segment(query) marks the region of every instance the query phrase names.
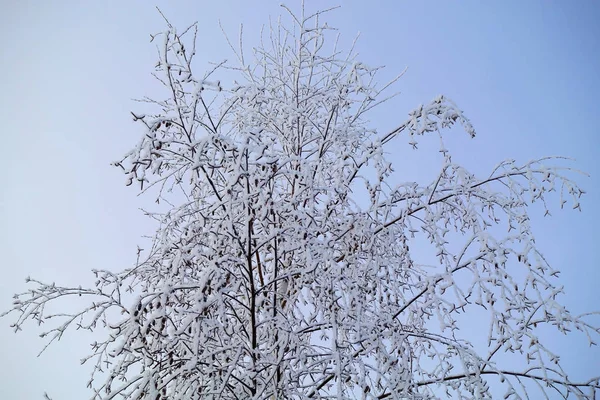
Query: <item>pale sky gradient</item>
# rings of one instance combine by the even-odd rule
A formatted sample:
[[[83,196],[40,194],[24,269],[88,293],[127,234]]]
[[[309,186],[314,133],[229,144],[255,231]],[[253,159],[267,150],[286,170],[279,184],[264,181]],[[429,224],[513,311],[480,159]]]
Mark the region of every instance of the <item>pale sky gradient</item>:
[[[2,156],[0,160],[0,245],[2,278],[0,282],[0,311],[10,308],[12,293],[26,291],[25,276],[67,285],[92,284],[91,268],[121,269],[132,265],[141,234],[151,234],[153,225],[137,209],[148,202],[137,198],[135,190],[124,186],[124,176],[108,163],[118,159],[136,141],[140,132],[128,112],[140,108],[130,99],[159,93],[159,86],[150,76],[157,54],[148,34],[162,31],[165,25],[150,1],[51,1],[1,0],[0,5],[0,131]],[[600,4],[593,1],[368,1],[306,1],[310,9],[338,3],[343,7],[329,16],[330,24],[339,27],[347,44],[360,31],[359,53],[366,64],[388,66],[383,76],[391,77],[408,66],[408,72],[398,85],[403,94],[372,116],[372,125],[383,132],[401,123],[410,109],[442,93],[452,98],[465,112],[479,133],[476,140],[452,131],[451,147],[457,160],[480,174],[486,174],[495,163],[507,157],[523,161],[546,155],[563,155],[576,158],[576,167],[592,175],[579,181],[588,192],[582,203],[584,212],[555,209],[553,219],[542,219],[540,210],[533,212],[538,243],[552,264],[561,270],[567,294],[563,302],[578,312],[600,309],[598,254],[600,215],[600,137],[598,127],[600,84]],[[90,397],[86,387],[90,366],[79,367],[79,359],[87,354],[91,336],[72,332],[37,359],[43,343],[35,326],[16,335],[10,330],[11,317],[0,320],[0,399],[41,399],[45,390],[56,400],[76,400]],[[157,3],[176,26],[184,27],[198,19],[200,29],[198,57],[212,62],[232,57],[219,30],[218,19],[234,38],[242,22],[248,45],[255,43],[261,25],[282,12],[278,1],[163,1]],[[600,352],[573,344],[580,336],[574,335],[557,341],[573,378],[600,374]],[[402,160],[404,179],[428,177],[439,165],[420,165],[418,156],[402,143],[392,158]],[[293,9],[299,2],[288,2]]]

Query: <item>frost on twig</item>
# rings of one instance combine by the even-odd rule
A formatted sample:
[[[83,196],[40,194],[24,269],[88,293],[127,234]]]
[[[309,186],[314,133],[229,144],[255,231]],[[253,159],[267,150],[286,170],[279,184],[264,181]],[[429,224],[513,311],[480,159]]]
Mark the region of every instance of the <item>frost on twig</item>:
[[[93,288],[68,288],[33,280],[29,291],[15,296],[16,331],[29,319],[44,325],[48,345],[61,337],[67,329],[106,329],[104,340],[92,344],[92,351],[81,361],[95,363],[90,383],[94,399],[276,399],[304,398],[425,399],[445,395],[460,398],[492,398],[501,393],[510,398],[561,396],[592,399],[599,388],[598,377],[582,382],[570,380],[552,346],[538,337],[538,330],[550,325],[560,332],[580,331],[591,345],[597,340],[598,329],[560,304],[557,274],[536,247],[530,226],[529,207],[534,202],[548,213],[557,194],[560,207],[569,200],[575,209],[583,192],[571,179],[575,172],[552,157],[521,164],[511,160],[499,163],[488,176],[479,176],[456,164],[442,144],[443,161],[437,178],[429,184],[392,182],[393,165],[384,154],[391,141],[405,141],[416,148],[421,135],[438,134],[459,123],[471,138],[476,131],[453,102],[442,96],[412,111],[394,131],[381,133],[368,126],[364,115],[390,97],[376,82],[377,70],[357,61],[354,53],[326,52],[333,31],[323,21],[323,12],[305,16],[303,11],[289,26],[277,21],[264,35],[249,67],[241,50],[233,47],[241,66],[220,63],[202,76],[193,72],[197,30],[195,25],[180,33],[173,27],[153,38],[159,53],[155,76],[165,89],[165,99],[144,99],[155,107],[156,114],[131,113],[145,130],[136,146],[117,165],[125,171],[127,184],[134,183],[170,207],[163,213],[150,214],[159,222],[152,248],[131,268],[120,272],[94,271],[98,280]],[[67,296],[86,296],[91,305],[77,313],[49,314],[45,305]],[[487,332],[484,349],[473,344],[461,324],[469,313],[477,313],[479,330]],[[410,247],[415,240],[430,243],[436,262],[426,265]],[[235,85],[224,85],[217,77],[220,72],[237,74]],[[368,195],[367,207],[354,191],[361,184]]]

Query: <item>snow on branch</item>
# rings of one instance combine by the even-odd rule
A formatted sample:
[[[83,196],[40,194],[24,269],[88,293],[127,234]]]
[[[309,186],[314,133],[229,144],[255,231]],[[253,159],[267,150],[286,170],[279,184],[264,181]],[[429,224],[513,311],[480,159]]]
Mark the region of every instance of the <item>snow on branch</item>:
[[[559,271],[551,266],[536,245],[530,221],[531,205],[541,206],[547,215],[555,203],[579,209],[582,191],[573,180],[577,173],[553,157],[520,164],[512,160],[503,161],[483,177],[452,161],[449,149],[440,148],[445,158],[433,182],[392,182],[393,165],[384,154],[395,139],[403,138],[416,148],[419,135],[444,135],[447,128],[459,123],[471,138],[476,130],[455,104],[442,95],[408,113],[393,131],[381,133],[367,122],[368,111],[395,96],[385,94],[397,79],[380,87],[375,82],[379,70],[358,61],[355,52],[327,51],[332,29],[324,22],[326,11],[304,16],[304,9],[299,16],[290,12],[290,26],[282,21],[272,24],[249,59],[240,48],[231,47],[241,64],[218,63],[204,75],[194,72],[197,34],[196,24],[179,33],[170,23],[166,32],[153,37],[159,53],[155,76],[164,89],[163,99],[142,99],[142,103],[155,111],[131,114],[144,130],[134,148],[115,164],[123,169],[127,182],[164,205],[164,212],[147,212],[158,223],[152,246],[131,268],[118,272],[94,271],[97,280],[93,288],[67,288],[30,279],[31,289],[15,296],[14,308],[5,314],[17,315],[13,328],[20,331],[28,320],[43,325],[47,345],[60,338],[67,329],[99,330],[104,336],[81,361],[94,363],[89,385],[95,399],[277,399],[301,398],[370,399],[496,398],[501,393],[512,399],[556,396],[593,399],[600,388],[598,376],[586,381],[571,381],[551,343],[538,333],[549,328],[595,345],[600,330],[589,318],[595,314],[574,315],[560,303]],[[89,299],[88,307],[73,313],[49,312],[47,306],[72,295]],[[367,207],[354,189],[360,185],[368,193]],[[221,84],[221,77],[235,75],[234,85]]]

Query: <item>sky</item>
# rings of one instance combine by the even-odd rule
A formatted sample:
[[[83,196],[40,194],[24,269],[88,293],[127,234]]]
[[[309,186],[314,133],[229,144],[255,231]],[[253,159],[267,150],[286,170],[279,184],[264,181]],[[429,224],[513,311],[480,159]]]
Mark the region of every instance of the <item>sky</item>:
[[[138,209],[148,202],[136,196],[137,190],[125,187],[125,177],[109,163],[120,158],[136,141],[141,132],[128,113],[140,106],[131,99],[161,93],[150,74],[156,61],[156,49],[149,35],[164,30],[165,24],[153,5],[157,5],[176,27],[199,21],[198,59],[216,61],[232,57],[218,24],[234,38],[242,22],[247,45],[255,44],[262,25],[283,12],[278,1],[127,1],[86,2],[61,0],[52,2],[0,0],[0,119],[1,123],[0,192],[0,311],[12,307],[12,293],[26,291],[25,276],[66,285],[92,284],[91,269],[123,269],[133,264],[141,235],[153,233],[153,225]],[[370,116],[372,126],[383,133],[401,123],[410,110],[442,93],[455,101],[473,123],[478,134],[475,140],[452,130],[450,144],[454,159],[478,174],[486,174],[498,161],[510,157],[523,162],[549,154],[574,157],[573,166],[591,175],[576,179],[588,192],[582,202],[583,211],[556,208],[551,219],[534,210],[532,223],[538,244],[552,265],[561,270],[566,293],[562,301],[576,312],[600,310],[598,254],[600,214],[600,138],[596,119],[600,112],[597,99],[600,89],[600,5],[593,1],[512,0],[499,2],[341,1],[305,1],[311,9],[339,4],[343,7],[329,15],[329,24],[338,27],[347,44],[361,31],[358,49],[361,60],[370,65],[386,65],[383,76],[391,78],[407,67],[408,71],[397,85],[402,94]],[[43,345],[36,325],[14,335],[10,317],[0,319],[0,397],[4,399],[41,399],[45,390],[56,400],[89,398],[86,384],[90,369],[78,363],[87,352],[92,335],[73,331],[38,358]],[[600,370],[600,352],[576,344],[582,337],[575,335],[556,339],[572,377],[584,377]],[[397,160],[405,180],[426,179],[440,165],[420,164],[420,158],[404,144],[395,146],[391,161]],[[290,7],[297,9],[299,2],[289,1]]]

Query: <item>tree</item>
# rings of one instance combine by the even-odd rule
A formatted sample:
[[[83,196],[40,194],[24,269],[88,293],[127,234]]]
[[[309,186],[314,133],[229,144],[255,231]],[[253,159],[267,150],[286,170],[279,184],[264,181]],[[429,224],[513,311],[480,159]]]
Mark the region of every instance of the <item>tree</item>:
[[[501,162],[483,179],[454,163],[440,132],[459,123],[471,138],[476,132],[460,110],[443,95],[409,113],[408,120],[384,135],[369,127],[365,117],[370,110],[395,96],[385,94],[399,77],[381,87],[374,83],[378,70],[359,62],[353,52],[325,51],[334,34],[322,19],[327,10],[308,15],[290,13],[292,25],[273,24],[248,65],[242,46],[231,46],[240,63],[237,67],[221,62],[202,76],[193,72],[196,43],[195,24],[180,33],[167,22],[168,31],[153,37],[160,49],[155,78],[166,88],[165,100],[145,100],[155,107],[152,115],[131,114],[145,129],[138,143],[117,165],[126,173],[128,185],[135,183],[167,210],[148,214],[159,222],[152,246],[132,268],[117,272],[96,270],[95,288],[63,287],[28,279],[35,287],[14,297],[15,331],[27,321],[63,321],[41,334],[54,342],[68,329],[103,329],[108,333],[81,362],[95,362],[90,384],[96,399],[145,399],[434,398],[442,394],[468,398],[489,398],[501,387],[507,398],[520,398],[533,390],[592,399],[600,387],[599,377],[583,382],[572,382],[538,331],[548,325],[564,333],[574,329],[584,332],[591,345],[600,328],[569,312],[558,301],[557,271],[548,264],[536,246],[529,222],[529,204],[538,203],[549,214],[546,199],[553,191],[560,194],[560,207],[570,198],[577,209],[582,191],[570,177],[575,171],[551,157],[519,165],[511,160]],[[385,157],[390,141],[406,138],[415,149],[422,135],[439,135],[443,160],[438,177],[426,186],[415,182],[393,184],[393,165]],[[470,335],[461,328],[465,315],[486,316],[487,339],[484,347],[469,343]],[[75,313],[48,313],[45,307],[64,296],[89,296],[90,306]],[[424,264],[411,246],[425,241],[434,249],[436,264]],[[236,82],[228,87],[215,78],[219,74],[235,76]]]

